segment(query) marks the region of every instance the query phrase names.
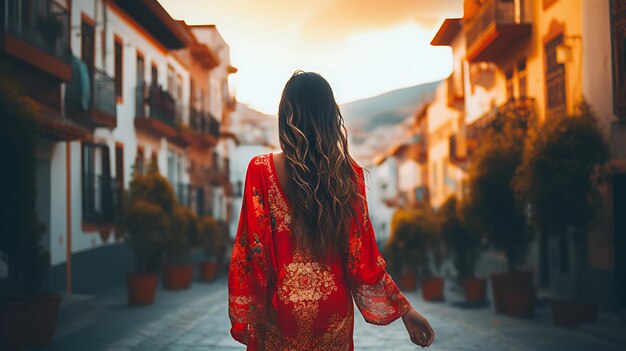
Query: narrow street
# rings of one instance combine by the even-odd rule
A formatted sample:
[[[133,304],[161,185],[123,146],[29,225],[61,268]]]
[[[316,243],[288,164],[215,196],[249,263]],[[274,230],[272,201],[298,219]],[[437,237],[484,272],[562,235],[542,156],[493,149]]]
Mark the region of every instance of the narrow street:
[[[227,315],[227,293],[226,278],[222,277],[218,281],[209,284],[196,282],[190,290],[175,292],[159,289],[155,304],[148,307],[131,307],[127,305],[124,285],[93,298],[72,297],[70,306],[64,307],[56,341],[51,349],[32,349],[28,351],[43,350],[65,351],[92,350],[124,351],[133,350],[192,350],[196,351],[223,350],[243,350],[242,346],[230,338],[229,331],[230,324]],[[463,308],[453,302],[461,300],[448,288],[446,303],[425,303],[417,292],[411,292],[406,294],[416,309],[428,317],[436,332],[436,337],[431,350],[571,350],[624,350],[624,345],[604,340],[583,330],[554,327],[550,320],[550,309],[546,306],[538,308],[533,318],[529,320],[497,315],[488,307]],[[373,326],[365,323],[357,311],[355,317],[355,350],[414,350],[420,348],[411,344],[401,321],[397,321],[386,327]]]

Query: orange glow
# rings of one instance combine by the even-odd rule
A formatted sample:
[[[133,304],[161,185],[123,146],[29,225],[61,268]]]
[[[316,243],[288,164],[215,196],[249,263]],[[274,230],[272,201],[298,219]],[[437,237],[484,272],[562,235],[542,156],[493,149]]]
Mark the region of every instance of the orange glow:
[[[236,87],[237,99],[265,113],[275,114],[284,84],[296,69],[315,71],[323,75],[332,84],[338,102],[346,102],[380,94],[391,90],[445,78],[451,72],[452,58],[448,47],[432,47],[428,44],[445,17],[462,16],[462,0],[446,0],[435,2],[424,0],[396,0],[389,2],[374,0],[347,0],[293,1],[271,0],[260,1],[246,0],[190,0],[186,1],[160,0],[161,4],[174,18],[184,20],[189,24],[215,24],[230,46],[233,65],[239,69],[239,73],[229,78]]]

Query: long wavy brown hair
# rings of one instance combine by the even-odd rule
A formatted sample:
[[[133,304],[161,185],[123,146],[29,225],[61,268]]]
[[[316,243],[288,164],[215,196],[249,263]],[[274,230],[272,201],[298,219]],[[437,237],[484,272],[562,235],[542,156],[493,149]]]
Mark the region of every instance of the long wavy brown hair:
[[[289,180],[287,196],[291,204],[292,214],[291,230],[299,245],[321,261],[325,261],[338,254],[345,258],[348,233],[351,221],[355,217],[354,200],[364,199],[356,182],[358,165],[348,152],[347,132],[341,113],[329,83],[319,74],[297,70],[285,85],[279,107],[279,133],[280,145],[285,156],[286,170]]]

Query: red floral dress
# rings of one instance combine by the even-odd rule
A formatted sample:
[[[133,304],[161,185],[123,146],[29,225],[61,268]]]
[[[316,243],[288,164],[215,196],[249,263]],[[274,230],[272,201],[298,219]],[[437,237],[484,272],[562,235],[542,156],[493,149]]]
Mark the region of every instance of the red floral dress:
[[[278,181],[272,153],[254,156],[248,165],[240,218],[229,270],[228,290],[229,294],[229,316],[232,324],[231,335],[238,341],[246,345],[248,350],[321,350],[325,351],[342,350],[353,350],[354,301],[366,321],[373,324],[386,325],[403,315],[410,305],[385,270],[386,264],[377,248],[366,201],[360,201],[358,212],[361,217],[353,221],[349,235],[349,251],[347,263],[338,257],[332,264],[319,264],[308,254],[294,245],[290,232],[290,205]],[[360,167],[357,173],[362,195],[365,196],[365,184],[363,178],[363,171]]]

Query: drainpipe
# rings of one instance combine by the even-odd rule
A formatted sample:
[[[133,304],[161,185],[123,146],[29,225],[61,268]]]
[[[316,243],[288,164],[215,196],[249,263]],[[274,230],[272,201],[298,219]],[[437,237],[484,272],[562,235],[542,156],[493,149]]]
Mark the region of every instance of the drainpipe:
[[[71,142],[66,140],[66,292],[71,295],[72,291],[72,225],[71,208],[71,168]]]

